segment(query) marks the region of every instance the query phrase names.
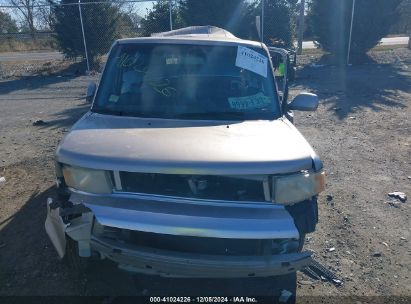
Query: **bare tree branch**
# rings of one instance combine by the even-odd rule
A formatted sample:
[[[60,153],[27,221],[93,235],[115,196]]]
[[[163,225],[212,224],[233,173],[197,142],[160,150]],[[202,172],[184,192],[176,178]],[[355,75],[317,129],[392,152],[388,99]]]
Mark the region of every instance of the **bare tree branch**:
[[[10,5],[14,6],[21,14],[23,17],[24,21],[27,25],[32,36],[34,36],[34,34],[36,30],[34,22],[34,13],[35,5],[39,4],[39,0],[9,0]]]

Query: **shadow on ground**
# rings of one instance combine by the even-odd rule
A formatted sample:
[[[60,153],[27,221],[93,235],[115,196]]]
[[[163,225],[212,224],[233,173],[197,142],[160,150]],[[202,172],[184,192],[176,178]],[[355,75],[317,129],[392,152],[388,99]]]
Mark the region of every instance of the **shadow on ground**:
[[[72,288],[68,274],[63,272],[63,267],[58,261],[57,256],[53,256],[51,245],[47,239],[44,228],[44,224],[46,212],[45,206],[47,197],[54,196],[56,192],[54,186],[41,193],[38,189],[34,190],[29,198],[22,208],[13,215],[0,223],[0,243],[3,247],[1,248],[0,269],[0,294],[5,295],[42,295],[47,293],[57,295],[59,290],[63,291]],[[62,285],[58,283],[65,280],[69,283]]]
[[[84,63],[78,62],[79,63],[74,63],[58,72],[57,75],[47,76],[43,76],[39,75],[27,77],[22,77],[18,79],[1,81],[0,84],[0,95],[7,94],[15,91],[24,90],[34,90],[48,86],[54,84],[67,81],[84,74]]]
[[[0,241],[1,249],[0,270],[0,295],[91,295],[107,297],[129,296],[145,295],[152,296],[252,296],[260,295],[269,296],[279,296],[284,288],[295,295],[296,289],[296,274],[272,278],[222,279],[179,279],[126,273],[118,269],[109,261],[98,261],[90,268],[86,275],[75,272],[57,258],[57,255],[44,230],[44,223],[46,215],[46,201],[48,197],[57,197],[57,192],[54,186],[42,192],[35,190],[20,210],[0,223]]]
[[[411,82],[406,64],[399,62],[392,64],[379,64],[370,58],[365,64],[353,66],[335,66],[329,65],[332,60],[325,55],[318,61],[311,65],[307,65],[302,69],[297,72],[297,79],[296,83],[310,89],[314,93],[318,94],[320,99],[321,103],[326,104],[329,111],[334,111],[336,116],[341,119],[346,117],[360,108],[365,109],[370,109],[374,111],[381,111],[385,107],[397,107],[399,110],[406,107],[407,100],[401,100],[401,93],[411,93]]]
[[[69,128],[83,116],[90,108],[91,104],[85,102],[75,106],[71,108],[68,108],[53,114],[54,119],[47,120],[46,122],[40,124],[38,128],[46,129],[50,129]]]

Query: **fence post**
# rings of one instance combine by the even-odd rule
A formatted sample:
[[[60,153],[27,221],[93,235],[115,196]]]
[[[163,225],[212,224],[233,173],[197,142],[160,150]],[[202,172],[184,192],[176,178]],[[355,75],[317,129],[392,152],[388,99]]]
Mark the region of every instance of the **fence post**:
[[[173,30],[172,14],[172,0],[169,0],[169,16],[170,22],[169,20],[170,24],[170,30]]]
[[[87,47],[85,34],[84,29],[82,14],[81,5],[81,0],[78,0],[78,4],[79,10],[80,19],[82,31],[83,40],[85,52],[87,67],[87,72],[90,72],[90,68],[88,56],[88,52]]]
[[[352,10],[351,21],[349,37],[348,47],[347,56],[347,65],[349,65],[350,58],[351,44],[352,35],[353,25],[354,16],[356,0],[353,0],[352,5]]]
[[[304,32],[304,22],[305,4],[305,0],[301,0],[300,3],[300,11],[299,22],[298,41],[298,52],[297,52],[300,56],[302,53],[303,38]]]
[[[264,42],[264,8],[265,0],[261,0],[262,7],[261,12],[261,42]]]
[[[261,17],[262,16],[258,15],[256,17],[256,27],[258,35],[258,36],[261,40]]]

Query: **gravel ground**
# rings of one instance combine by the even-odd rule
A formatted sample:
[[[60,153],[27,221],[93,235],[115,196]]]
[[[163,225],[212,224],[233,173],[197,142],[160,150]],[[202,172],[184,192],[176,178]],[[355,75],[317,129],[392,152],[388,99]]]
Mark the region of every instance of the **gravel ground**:
[[[129,295],[212,295],[276,294],[283,288],[297,294],[297,302],[334,302],[344,300],[363,303],[407,303],[411,296],[411,239],[410,202],[396,203],[387,197],[388,192],[401,191],[411,195],[411,112],[410,108],[411,90],[411,52],[404,48],[370,53],[372,60],[367,64],[343,69],[327,65],[326,58],[314,55],[298,57],[298,78],[290,93],[294,95],[301,91],[310,91],[318,94],[321,102],[318,111],[313,113],[296,113],[296,124],[322,158],[327,172],[327,190],[319,196],[320,221],[316,232],[308,236],[305,247],[313,251],[316,259],[328,267],[344,280],[344,285],[338,288],[327,282],[315,282],[302,273],[281,278],[234,280],[202,280],[162,279],[155,277],[128,274],[117,270],[110,264],[102,264],[87,275],[75,274],[58,260],[55,252],[44,231],[46,197],[55,195],[53,165],[53,154],[57,144],[70,127],[90,106],[83,101],[84,90],[93,76],[39,76],[0,81],[0,175],[7,179],[0,186],[0,295],[95,295],[106,296]],[[32,122],[42,119],[46,124],[33,127]]]

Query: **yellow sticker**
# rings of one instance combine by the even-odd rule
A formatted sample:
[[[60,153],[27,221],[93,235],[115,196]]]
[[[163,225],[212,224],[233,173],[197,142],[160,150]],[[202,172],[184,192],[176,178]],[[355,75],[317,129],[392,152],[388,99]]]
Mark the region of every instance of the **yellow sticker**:
[[[119,99],[119,96],[115,95],[110,95],[109,99],[109,103],[110,102],[116,103]]]
[[[228,99],[230,106],[230,108],[238,110],[260,109],[269,106],[271,103],[271,99],[260,92],[254,95],[241,97],[229,97]]]

